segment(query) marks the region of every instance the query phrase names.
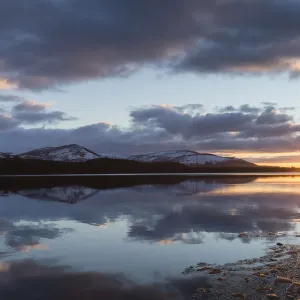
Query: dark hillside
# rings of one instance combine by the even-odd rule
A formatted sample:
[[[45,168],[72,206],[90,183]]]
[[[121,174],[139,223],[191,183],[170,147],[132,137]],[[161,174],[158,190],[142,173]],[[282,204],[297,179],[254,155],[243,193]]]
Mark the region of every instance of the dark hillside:
[[[0,175],[35,175],[58,174],[123,174],[146,173],[219,173],[242,172],[286,172],[297,171],[297,169],[293,168],[268,167],[260,166],[248,166],[250,167],[206,165],[194,167],[187,166],[180,163],[172,162],[160,162],[150,163],[126,160],[104,158],[91,160],[84,162],[66,162],[26,159],[17,158],[12,158],[0,159]]]

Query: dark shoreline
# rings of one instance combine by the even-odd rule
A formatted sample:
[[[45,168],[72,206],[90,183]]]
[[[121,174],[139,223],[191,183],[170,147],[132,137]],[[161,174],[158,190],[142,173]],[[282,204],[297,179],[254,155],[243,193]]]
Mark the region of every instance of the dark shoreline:
[[[14,192],[24,190],[43,188],[63,187],[72,186],[78,186],[102,190],[134,187],[144,185],[162,185],[160,186],[179,184],[186,181],[201,182],[207,184],[244,184],[252,182],[259,178],[276,177],[284,176],[289,177],[295,177],[300,176],[300,174],[291,173],[282,173],[278,174],[268,173],[255,174],[241,173],[230,174],[226,173],[196,174],[192,173],[188,174],[178,174],[174,173],[172,174],[87,174],[68,174],[24,175],[0,175],[0,191],[9,192]]]
[[[212,183],[237,184],[242,184],[251,182],[258,178],[254,175],[248,176],[195,176],[193,175],[189,176],[181,175],[175,176],[153,175],[146,175],[142,176],[138,175],[132,175],[95,175],[91,176],[79,175],[75,176],[65,175],[45,175],[27,176],[4,176],[0,175],[0,190],[12,192],[27,189],[46,188],[66,186],[82,186],[101,190],[123,188],[145,185],[171,185],[180,183],[188,180],[201,181],[208,184]]]
[[[0,159],[0,175],[36,175],[83,174],[97,174],[101,175],[108,174],[160,174],[164,173],[173,174],[188,174],[213,173],[227,174],[230,173],[254,173],[269,173],[280,172],[284,173],[300,171],[300,169],[292,168],[258,166],[232,165],[214,165],[188,166],[180,163],[168,162],[158,162],[146,163],[142,162],[118,159],[97,159],[84,162],[67,162],[51,161],[27,159],[13,158],[9,158],[5,159]]]

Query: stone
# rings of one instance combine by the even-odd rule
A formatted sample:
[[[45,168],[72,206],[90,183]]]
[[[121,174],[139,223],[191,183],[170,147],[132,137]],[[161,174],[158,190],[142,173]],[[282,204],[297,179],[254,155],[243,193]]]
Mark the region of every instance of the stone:
[[[247,295],[239,293],[232,293],[232,296],[238,298],[243,299],[247,299]]]
[[[288,278],[280,276],[277,276],[276,278],[276,282],[279,283],[292,283],[292,280]]]
[[[269,299],[279,299],[279,296],[275,294],[266,294],[265,296]]]
[[[260,277],[264,278],[265,276],[265,274],[261,273],[254,273],[256,274],[252,274],[258,277]]]

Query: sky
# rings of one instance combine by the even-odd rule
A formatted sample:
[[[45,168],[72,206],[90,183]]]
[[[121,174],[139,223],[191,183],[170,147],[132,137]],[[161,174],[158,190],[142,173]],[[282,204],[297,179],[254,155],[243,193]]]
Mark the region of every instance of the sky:
[[[174,149],[185,149],[239,157],[261,164],[300,166],[300,105],[298,100],[300,89],[300,1],[294,0],[81,0],[10,0],[0,2],[0,152],[20,153],[37,148],[77,143],[97,152],[128,155]]]

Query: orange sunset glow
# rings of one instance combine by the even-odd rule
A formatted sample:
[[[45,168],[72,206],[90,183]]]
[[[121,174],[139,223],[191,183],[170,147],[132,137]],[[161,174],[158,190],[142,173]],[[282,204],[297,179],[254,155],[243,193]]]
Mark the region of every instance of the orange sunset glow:
[[[226,156],[233,157],[237,157],[254,163],[261,166],[272,166],[287,167],[291,167],[300,168],[300,151],[290,152],[233,152],[227,151],[225,152],[215,152],[216,155]]]

